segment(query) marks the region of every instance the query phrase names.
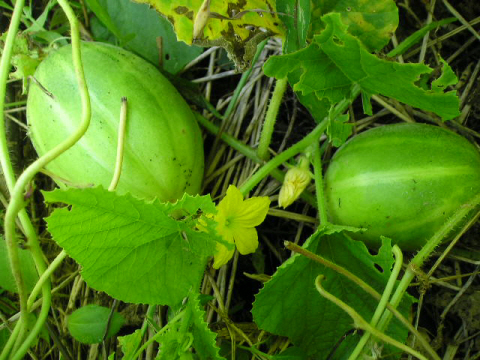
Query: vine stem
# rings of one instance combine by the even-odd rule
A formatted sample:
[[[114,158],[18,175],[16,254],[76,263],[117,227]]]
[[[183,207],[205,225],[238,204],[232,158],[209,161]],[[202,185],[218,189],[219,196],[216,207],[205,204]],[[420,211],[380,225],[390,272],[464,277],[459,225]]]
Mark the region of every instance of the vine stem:
[[[243,183],[239,189],[244,195],[248,194],[261,180],[270,174],[270,172],[292,157],[299,153],[319,138],[323,133],[327,127],[328,123],[328,119],[326,118],[316,126],[313,131],[306,136],[301,140],[283,152],[274,157],[249,178],[246,182]]]
[[[215,135],[219,135],[222,140],[227,144],[256,163],[263,165],[266,162],[259,158],[256,151],[250,147],[241,142],[234,137],[228,134],[221,132],[220,128],[216,125],[211,122],[201,115],[197,113],[195,113],[197,121],[206,129]],[[285,174],[281,170],[276,168],[271,171],[270,175],[272,176],[280,182],[282,182],[284,178]],[[313,206],[316,206],[315,198],[309,193],[303,192],[301,196],[303,199]],[[245,196],[247,194],[241,193]]]
[[[283,96],[287,88],[288,80],[286,76],[285,78],[277,79],[274,91],[273,92],[271,100],[269,104],[264,123],[257,151],[259,157],[264,160],[268,160],[270,156],[268,149],[270,145],[274,127],[280,106],[282,102]]]
[[[376,327],[381,316],[385,310],[394,287],[403,265],[403,255],[400,249],[397,245],[393,245],[392,251],[395,257],[395,264],[388,281],[379,303],[370,322],[370,325],[375,328]],[[349,357],[349,360],[354,360],[358,358],[363,350],[364,346],[366,345],[372,334],[369,332],[365,332],[357,344],[354,350]]]
[[[424,360],[428,360],[427,358],[417,351],[402,343],[386,335],[373,327],[367,322],[351,307],[333,295],[328,292],[323,288],[321,284],[325,277],[322,275],[318,275],[315,281],[315,285],[319,293],[328,300],[332,302],[338,306],[344,311],[353,319],[355,326],[369,332],[373,335],[381,340],[398,348],[410,354],[415,356],[419,359]]]
[[[408,287],[416,275],[415,269],[421,268],[424,262],[448,234],[453,229],[465,218],[472,209],[476,209],[480,204],[480,192],[467,204],[461,206],[428,241],[409,263],[407,269],[398,286],[390,302],[393,307],[397,307],[404,295]],[[380,320],[378,328],[381,332],[385,330],[391,318],[391,313],[385,312]]]
[[[118,129],[117,152],[116,160],[113,177],[109,186],[108,191],[114,191],[118,184],[120,177],[122,169],[124,149],[125,136],[126,132],[127,114],[127,98],[122,96],[121,103],[120,117]]]
[[[11,66],[11,60],[15,38],[17,34],[21,18],[24,5],[24,0],[18,0],[15,4],[4,47],[0,62],[0,160],[7,186],[11,194],[15,181],[15,177],[13,168],[11,162],[7,143],[4,110],[6,95],[6,86]],[[10,264],[17,287],[21,306],[23,305],[23,312],[21,312],[21,319],[14,328],[15,337],[11,336],[0,355],[0,359],[5,359],[15,343],[15,338],[18,336],[23,337],[23,329],[27,319],[26,304],[26,291],[21,274],[18,253],[15,243],[6,241]]]
[[[361,279],[344,268],[338,265],[291,242],[285,240],[284,244],[287,249],[298,253],[331,269],[344,276],[359,286],[364,291],[371,295],[375,299],[381,302],[381,295],[369,285]],[[430,355],[432,359],[439,360],[440,359],[428,342],[418,332],[406,318],[394,307],[388,302],[384,305],[409,331],[417,337],[421,345]]]
[[[18,253],[15,229],[15,218],[24,208],[23,191],[38,172],[49,163],[76,143],[83,135],[89,126],[91,113],[90,100],[81,61],[79,28],[77,19],[67,0],[58,0],[69,21],[71,29],[73,62],[79,86],[82,105],[82,119],[79,127],[70,137],[38,159],[24,171],[11,191],[11,200],[7,208],[5,216],[5,235],[9,257],[19,292],[21,314],[19,323],[25,325],[28,314],[27,301],[18,261]],[[17,360],[23,359],[30,346],[37,337],[47,318],[52,296],[44,291],[44,297],[40,314],[33,328],[22,342],[23,333],[15,340],[21,344],[12,359]],[[43,273],[45,266],[38,240],[34,231],[33,238],[29,238],[29,244],[38,270],[39,264],[43,264],[43,270],[39,273]],[[46,281],[46,287],[50,288],[50,283]],[[16,8],[21,1],[17,1]]]
[[[314,179],[315,183],[317,202],[320,224],[323,225],[328,225],[328,220],[324,192],[324,186],[322,172],[321,154],[321,150],[319,144],[316,144],[313,150]]]
[[[153,336],[146,341],[135,353],[130,359],[138,359],[143,351],[152,343],[156,340],[160,338],[163,334],[165,332],[171,328],[173,324],[177,323],[179,321],[184,317],[185,313],[185,309],[180,312],[174,317],[161,329]]]
[[[330,119],[334,119],[342,114],[346,110],[353,100],[357,97],[360,92],[360,87],[356,85],[352,88],[351,98],[341,100],[335,107],[328,116],[327,116],[316,126],[312,132],[283,152],[279,154],[270,160],[244,183],[242,185],[239,190],[245,195],[253,189],[260,181],[271,173],[275,169],[290,158],[302,151],[308,146],[318,139],[319,139],[327,127]]]
[[[55,258],[50,264],[46,270],[42,273],[28,298],[27,303],[27,308],[29,312],[32,307],[37,295],[39,292],[41,287],[43,287],[44,283],[48,281],[50,276],[58,267],[67,256],[66,250],[62,250]]]

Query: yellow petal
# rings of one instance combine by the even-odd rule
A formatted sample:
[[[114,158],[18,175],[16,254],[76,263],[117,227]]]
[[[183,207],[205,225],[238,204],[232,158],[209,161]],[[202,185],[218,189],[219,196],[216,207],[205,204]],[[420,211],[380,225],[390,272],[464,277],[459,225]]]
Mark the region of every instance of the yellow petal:
[[[220,202],[217,206],[217,213],[223,213],[227,216],[232,215],[237,212],[235,211],[242,205],[243,197],[241,193],[234,185],[230,185],[227,190],[226,195]]]
[[[216,247],[216,252],[214,256],[214,261],[213,268],[218,269],[222,266],[226,264],[233,256],[235,250],[234,249],[230,250],[225,246],[222,244],[217,242]]]
[[[252,228],[244,228],[239,231],[235,231],[234,236],[234,240],[238,250],[240,254],[244,255],[255,252],[258,246],[258,236],[257,232],[255,228],[251,227]]]
[[[263,196],[265,197],[255,197],[245,200],[237,211],[235,215],[235,223],[244,227],[252,227],[260,225],[264,220],[266,216],[269,209],[270,201],[269,197]]]

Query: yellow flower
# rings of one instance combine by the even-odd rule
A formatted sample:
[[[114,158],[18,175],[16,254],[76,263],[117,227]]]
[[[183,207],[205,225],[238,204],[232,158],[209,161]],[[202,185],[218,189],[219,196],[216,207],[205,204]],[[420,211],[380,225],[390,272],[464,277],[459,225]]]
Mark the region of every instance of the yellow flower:
[[[298,167],[293,167],[288,170],[285,176],[283,184],[279,194],[278,202],[281,207],[285,208],[294,202],[298,198],[308,185],[311,179],[311,175],[309,169],[309,163],[307,158],[301,157],[300,163]]]
[[[261,224],[264,220],[269,209],[270,201],[268,197],[255,197],[244,200],[240,191],[231,184],[227,190],[226,195],[217,206],[217,214],[214,216],[217,223],[217,232],[228,243],[235,244],[239,252],[243,255],[255,252],[258,246],[258,235],[255,227]],[[234,249],[231,250],[221,243],[217,243],[217,251],[214,257],[214,268],[218,269],[229,261],[234,253]]]

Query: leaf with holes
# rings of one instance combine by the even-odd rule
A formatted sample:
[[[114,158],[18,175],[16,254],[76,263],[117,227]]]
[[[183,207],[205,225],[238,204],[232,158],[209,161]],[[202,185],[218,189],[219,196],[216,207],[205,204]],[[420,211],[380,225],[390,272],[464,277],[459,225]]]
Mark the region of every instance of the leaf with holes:
[[[320,360],[326,358],[339,339],[354,328],[352,319],[336,305],[322,297],[315,288],[314,282],[316,277],[321,274],[325,275],[324,287],[328,291],[352,307],[366,320],[370,321],[378,302],[350,280],[334,271],[301,255],[296,254],[279,267],[277,271],[257,295],[252,312],[255,321],[261,329],[275,334],[289,337],[294,344],[305,351],[309,357]],[[371,255],[363,243],[352,240],[341,232],[342,227],[331,226],[319,230],[308,239],[304,247],[308,250],[323,257],[348,270],[367,283],[381,294],[390,276],[393,262],[390,241],[386,240],[376,256]],[[408,332],[394,320],[387,333],[397,339],[405,340]],[[401,305],[401,312],[407,317],[413,299],[407,296]],[[348,337],[342,346],[349,346],[354,337]]]
[[[173,1],[155,0],[134,0],[141,3],[146,3],[152,6],[173,24],[178,40],[183,41],[188,44],[196,44],[202,46],[220,46],[226,49],[232,59],[240,70],[244,70],[249,67],[258,43],[269,36],[283,36],[284,30],[281,22],[278,16],[274,0],[246,0],[242,1],[232,0],[228,1],[194,0],[188,0],[181,3]]]
[[[379,94],[393,98],[412,106],[436,113],[446,121],[459,115],[459,100],[454,91],[443,92],[439,86],[445,83],[452,84],[452,80],[449,76],[439,84],[434,83],[435,88],[427,91],[416,84],[421,75],[432,73],[432,69],[423,64],[403,64],[385,60],[370,53],[357,38],[347,32],[347,27],[342,21],[339,14],[332,13],[321,17],[326,26],[320,35],[316,35],[313,41],[308,47],[290,54],[270,57],[264,66],[265,74],[278,78],[283,78],[293,73],[298,81],[292,85],[294,90],[305,95],[314,94],[317,99],[321,101],[327,99],[332,105],[351,96],[351,90],[354,85],[360,86],[364,101],[368,102],[372,94]]]
[[[398,10],[394,0],[371,0],[367,1],[353,0],[312,0],[312,18],[309,37],[311,39],[325,28],[325,24],[321,19],[323,15],[330,13],[339,13],[343,23],[347,25],[349,33],[356,37],[371,51],[380,50],[387,44],[394,33],[399,23]]]

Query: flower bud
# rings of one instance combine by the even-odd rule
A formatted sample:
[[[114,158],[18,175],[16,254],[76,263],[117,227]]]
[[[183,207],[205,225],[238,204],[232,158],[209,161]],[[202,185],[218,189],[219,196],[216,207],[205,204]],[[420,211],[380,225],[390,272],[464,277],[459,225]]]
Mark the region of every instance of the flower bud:
[[[294,202],[301,194],[308,185],[311,179],[311,175],[309,169],[309,163],[307,158],[303,157],[301,158],[299,166],[293,167],[287,171],[286,176],[285,174],[284,182],[280,191],[279,196],[278,202],[281,207],[285,208]]]

